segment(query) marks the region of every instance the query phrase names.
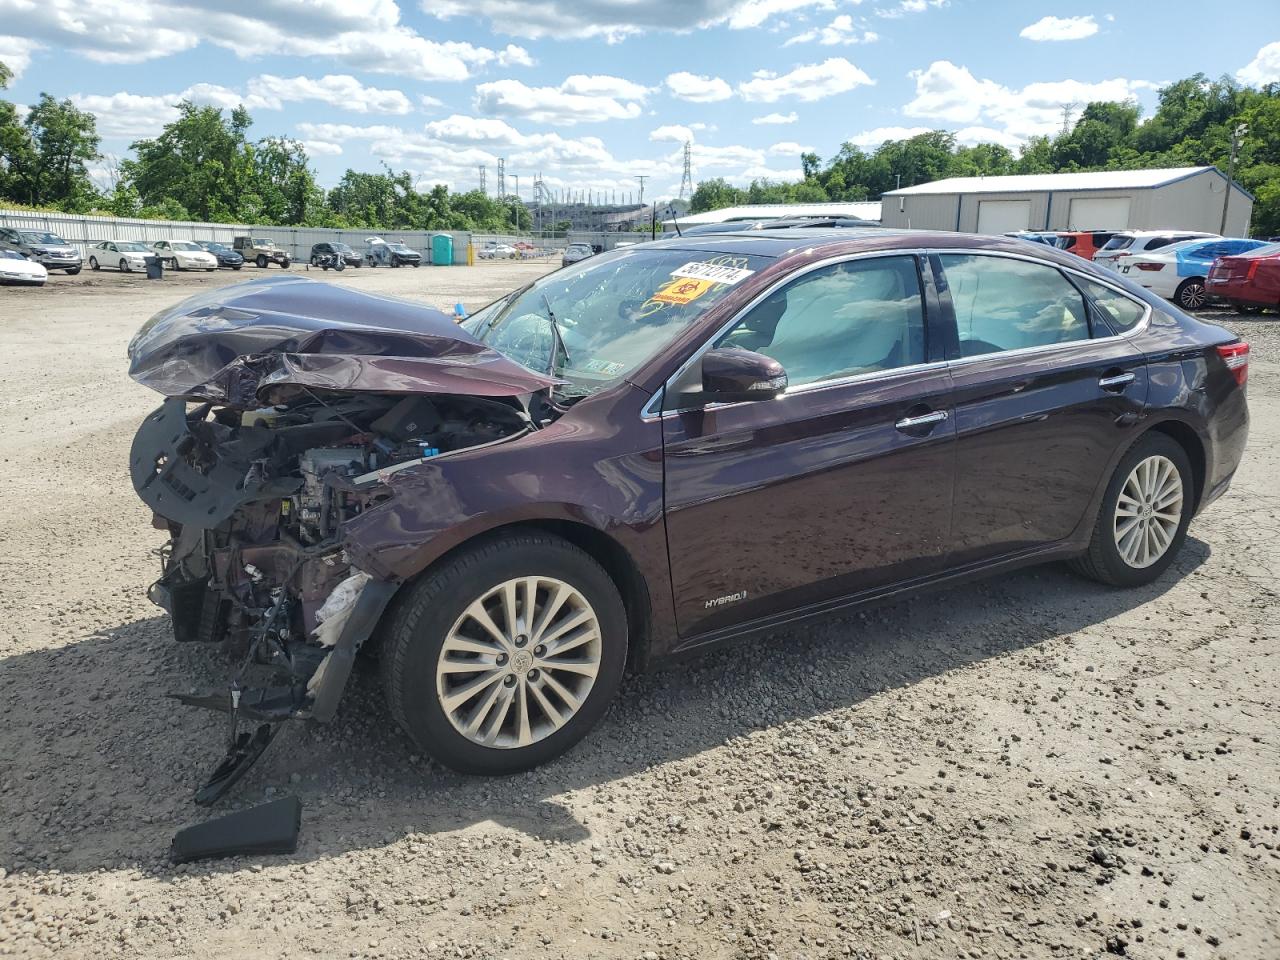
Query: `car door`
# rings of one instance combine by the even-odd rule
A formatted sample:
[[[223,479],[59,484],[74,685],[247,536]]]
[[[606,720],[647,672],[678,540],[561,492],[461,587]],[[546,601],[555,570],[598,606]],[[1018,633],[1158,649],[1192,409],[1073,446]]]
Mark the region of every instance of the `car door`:
[[[105,241],[99,244],[98,257],[100,267],[113,267],[120,270],[120,258],[118,255],[118,250],[114,243]]]
[[[1085,518],[1113,452],[1143,408],[1147,390],[1145,358],[1129,338],[1119,335],[1098,298],[1114,296],[1145,318],[1150,310],[1120,290],[1029,258],[966,251],[931,255],[944,314],[953,318],[955,341],[949,348],[956,434],[955,510],[952,530],[953,566],[1058,542],[1071,535]]]
[[[678,628],[684,639],[935,572],[944,560],[951,508],[954,431],[947,403],[950,387],[945,361],[929,362],[924,288],[915,256],[909,254],[852,259],[811,268],[762,296],[709,346],[735,346],[767,354],[782,363],[791,383],[782,396],[770,401],[719,405],[663,414],[667,537]]]

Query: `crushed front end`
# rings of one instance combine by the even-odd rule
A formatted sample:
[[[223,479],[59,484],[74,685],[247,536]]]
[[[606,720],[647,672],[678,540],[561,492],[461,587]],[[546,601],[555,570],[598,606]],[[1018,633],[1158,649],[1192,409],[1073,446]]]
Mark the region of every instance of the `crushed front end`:
[[[226,687],[177,699],[231,714],[228,754],[196,798],[210,804],[232,786],[264,751],[282,721],[295,718],[332,719],[357,656],[400,584],[357,567],[348,555],[345,524],[395,495],[386,481],[393,474],[459,450],[509,440],[537,427],[529,400],[547,382],[484,348],[438,312],[304,281],[300,283],[251,283],[198,297],[152,320],[130,346],[132,376],[169,396],[144,422],[134,438],[129,462],[133,485],[169,538],[160,551],[162,572],[148,596],[170,614],[176,640],[224,643],[235,665]],[[242,721],[258,726],[241,733]]]

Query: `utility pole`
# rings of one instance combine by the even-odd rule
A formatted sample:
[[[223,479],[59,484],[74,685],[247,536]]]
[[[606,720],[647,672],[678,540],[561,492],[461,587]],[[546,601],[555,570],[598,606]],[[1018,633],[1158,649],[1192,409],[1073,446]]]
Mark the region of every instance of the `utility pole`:
[[[487,184],[486,180],[487,174],[487,170],[485,165],[482,164],[478,166],[479,178],[479,189],[481,193],[487,196]]]
[[[639,202],[643,205],[644,193],[645,180],[649,179],[649,175],[639,175],[634,177],[640,184],[639,195]]]
[[[515,196],[517,203],[515,214],[516,218],[516,229],[518,233],[520,229],[520,209],[521,203],[519,185],[519,174],[513,174],[513,178],[515,183]]]
[[[1248,124],[1240,123],[1232,130],[1232,140],[1227,177],[1228,181],[1224,195],[1221,222],[1219,234],[1226,235],[1229,202],[1233,185],[1234,170],[1240,140],[1248,133]]]
[[[499,157],[497,160],[497,195],[500,200],[505,200],[506,194],[506,185],[505,158]]]
[[[692,141],[686,141],[683,150],[683,170],[682,179],[679,192],[679,199],[684,199],[691,198],[694,191],[692,176],[691,153]]]

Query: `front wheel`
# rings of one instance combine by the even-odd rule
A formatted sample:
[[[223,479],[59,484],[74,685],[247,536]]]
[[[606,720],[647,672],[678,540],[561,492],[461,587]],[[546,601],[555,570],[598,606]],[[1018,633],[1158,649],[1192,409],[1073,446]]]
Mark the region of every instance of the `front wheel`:
[[[1199,310],[1205,305],[1206,299],[1204,280],[1200,278],[1188,278],[1179,285],[1175,292],[1175,299],[1179,306],[1185,310]]]
[[[90,269],[95,272],[100,270],[100,266],[98,262],[94,256],[89,259]]]
[[[469,549],[410,586],[389,619],[380,660],[387,699],[392,715],[420,748],[454,770],[478,774],[508,774],[526,770],[554,758],[578,742],[604,714],[620,683],[627,655],[627,621],[619,592],[603,568],[588,554],[564,540],[545,534],[520,534],[492,539]]]
[[[81,271],[81,266],[74,266],[76,267],[67,268],[65,272],[67,275],[72,276],[78,275]]]
[[[232,267],[233,270],[238,271],[242,269],[243,264],[234,264]]]
[[[1194,484],[1189,458],[1181,445],[1162,433],[1149,433],[1135,442],[1117,466],[1104,495],[1088,552],[1071,565],[1084,576],[1115,586],[1139,586],[1156,580],[1170,564],[1183,544],[1194,509]]]
[[[131,269],[128,263],[126,258],[121,258],[119,265],[119,270],[122,272],[131,272]]]

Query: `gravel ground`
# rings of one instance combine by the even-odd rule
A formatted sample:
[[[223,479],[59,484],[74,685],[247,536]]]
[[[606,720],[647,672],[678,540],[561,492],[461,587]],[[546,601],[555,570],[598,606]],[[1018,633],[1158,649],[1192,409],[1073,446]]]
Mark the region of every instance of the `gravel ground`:
[[[387,717],[370,670],[360,672],[333,725],[292,725],[219,810],[297,793],[305,805],[297,854],[173,867],[164,859],[173,831],[207,816],[189,798],[219,755],[223,721],[163,696],[221,681],[225,666],[210,648],[176,645],[143,591],[156,574],[159,536],[127,481],[126,450],[138,421],[157,399],[125,377],[124,344],[146,316],[190,290],[247,278],[226,273],[153,282],[111,275],[56,276],[44,290],[0,290],[0,901],[0,954],[39,957],[444,957],[657,958],[1024,957],[1280,957],[1280,782],[1276,578],[1280,559],[1280,318],[1211,315],[1251,340],[1252,445],[1231,492],[1198,520],[1174,569],[1148,589],[1110,591],[1050,566],[748,643],[656,675],[630,678],[604,723],[564,759],[526,775],[501,780],[459,777],[420,757]],[[547,266],[489,263],[472,269],[347,272],[324,280],[473,308]]]

